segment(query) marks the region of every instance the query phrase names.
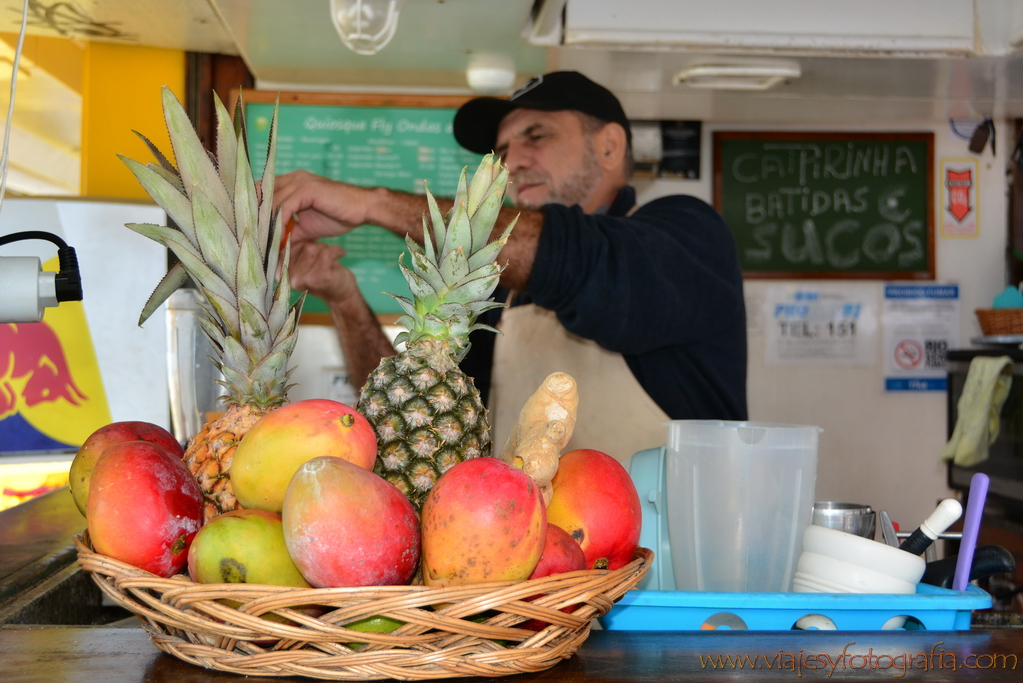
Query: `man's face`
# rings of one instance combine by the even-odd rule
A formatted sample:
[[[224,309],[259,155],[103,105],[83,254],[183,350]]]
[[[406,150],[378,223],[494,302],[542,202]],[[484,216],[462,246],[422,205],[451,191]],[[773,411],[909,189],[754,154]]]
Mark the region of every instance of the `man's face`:
[[[501,156],[509,170],[509,195],[516,206],[529,209],[537,209],[548,203],[567,205],[584,205],[601,180],[602,171],[593,147],[591,136],[586,133],[579,115],[571,111],[544,111],[520,108],[508,113],[500,123],[495,151]],[[584,206],[588,211],[597,208]]]

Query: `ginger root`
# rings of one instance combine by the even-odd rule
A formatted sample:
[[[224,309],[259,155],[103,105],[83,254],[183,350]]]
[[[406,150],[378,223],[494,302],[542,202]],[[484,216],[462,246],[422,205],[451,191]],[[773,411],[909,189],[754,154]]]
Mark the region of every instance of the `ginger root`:
[[[544,495],[545,502],[549,502],[552,491],[549,484],[556,473],[561,452],[570,439],[575,426],[578,401],[577,383],[571,376],[563,372],[556,372],[549,375],[523,406],[518,421],[502,451],[502,460],[523,470],[539,486]]]
[[[545,503],[550,502],[545,490],[556,473],[562,448],[567,441],[564,437],[566,432],[565,422],[560,420],[552,420],[530,431],[519,443],[512,464],[521,469],[545,492]]]

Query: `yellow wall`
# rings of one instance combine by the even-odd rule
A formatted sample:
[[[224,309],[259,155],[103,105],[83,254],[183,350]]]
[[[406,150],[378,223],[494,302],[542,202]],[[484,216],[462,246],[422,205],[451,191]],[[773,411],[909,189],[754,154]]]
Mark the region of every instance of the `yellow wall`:
[[[121,154],[143,162],[153,161],[153,157],[145,145],[132,131],[142,133],[170,157],[170,145],[162,113],[160,88],[167,84],[183,103],[185,88],[185,53],[179,50],[121,45],[101,42],[88,42],[85,51],[83,80],[82,163],[82,195],[91,197],[148,199],[147,195],[116,154]]]

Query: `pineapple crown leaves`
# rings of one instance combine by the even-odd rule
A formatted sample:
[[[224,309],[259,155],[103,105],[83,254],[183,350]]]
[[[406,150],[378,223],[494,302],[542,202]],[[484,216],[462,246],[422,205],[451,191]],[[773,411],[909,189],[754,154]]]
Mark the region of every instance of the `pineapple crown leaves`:
[[[206,153],[180,104],[168,88],[163,88],[165,118],[180,171],[144,136],[140,136],[157,158],[160,164],[145,164],[120,156],[150,195],[164,209],[177,229],[196,253],[232,291],[243,289],[265,306],[271,303],[270,284],[278,262],[278,250],[269,248],[281,231],[272,203],[275,164],[277,115],[273,118],[267,162],[261,182],[262,199],[257,191],[245,151],[245,137],[240,99],[233,122],[219,98],[214,97],[217,114],[216,143],[218,152],[216,165]],[[141,323],[176,289],[161,284],[143,312]],[[212,283],[211,290],[223,289]],[[158,234],[154,239],[167,241]],[[174,282],[181,279],[176,272]]]
[[[139,135],[159,163],[145,164],[120,156],[152,198],[167,212],[171,225],[127,224],[129,228],[166,246],[179,258],[148,299],[140,318],[140,326],[174,292],[191,278],[207,298],[200,321],[203,332],[221,356],[218,363],[233,388],[232,399],[268,405],[283,398],[287,385],[287,363],[295,344],[297,321],[304,297],[291,306],[287,261],[290,245],[278,246],[284,234],[280,213],[272,207],[278,118],[276,106],[271,124],[267,159],[258,189],[249,164],[240,97],[233,120],[216,93],[216,156],[208,155],[177,98],[166,86],[162,91],[163,109],[177,168],[146,137]]]
[[[510,223],[499,238],[489,241],[501,207],[509,176],[498,158],[489,153],[482,160],[470,184],[466,180],[466,169],[462,171],[451,211],[445,220],[431,192],[427,189],[428,209],[423,218],[423,246],[406,237],[411,259],[411,268],[399,257],[399,265],[413,295],[413,299],[392,294],[405,313],[398,321],[408,330],[398,335],[397,342],[414,342],[424,338],[446,340],[453,343],[461,357],[468,349],[468,334],[477,329],[494,329],[475,322],[481,312],[506,305],[489,299],[497,285],[503,268],[495,260],[506,243],[517,219]]]

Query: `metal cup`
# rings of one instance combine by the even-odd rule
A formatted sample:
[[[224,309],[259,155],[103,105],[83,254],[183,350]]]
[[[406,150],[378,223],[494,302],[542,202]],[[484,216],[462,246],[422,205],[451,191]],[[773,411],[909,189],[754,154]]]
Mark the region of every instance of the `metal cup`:
[[[813,503],[812,524],[838,530],[867,538],[873,539],[875,534],[876,515],[869,505],[827,501]]]

